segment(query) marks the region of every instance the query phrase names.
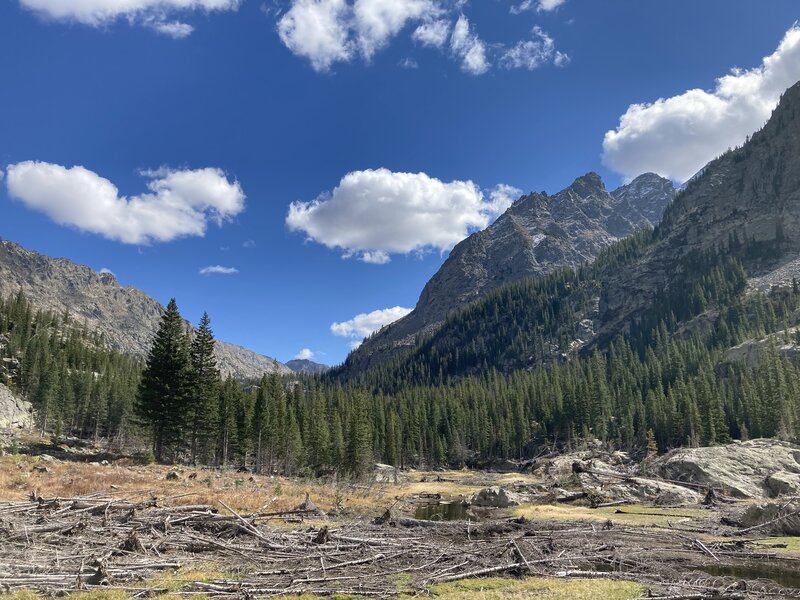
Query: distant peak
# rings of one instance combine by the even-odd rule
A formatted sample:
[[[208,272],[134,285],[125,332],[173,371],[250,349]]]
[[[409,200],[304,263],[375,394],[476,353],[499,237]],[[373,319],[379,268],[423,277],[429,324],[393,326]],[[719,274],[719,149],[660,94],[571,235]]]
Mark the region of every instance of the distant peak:
[[[605,192],[605,187],[601,177],[595,172],[590,172],[577,178],[569,188],[581,198],[587,198],[599,192]]]

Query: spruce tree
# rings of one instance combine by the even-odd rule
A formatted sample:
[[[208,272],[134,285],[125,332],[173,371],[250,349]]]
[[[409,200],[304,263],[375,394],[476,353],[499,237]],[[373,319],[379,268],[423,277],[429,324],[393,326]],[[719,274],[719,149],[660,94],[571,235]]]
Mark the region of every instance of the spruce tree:
[[[191,366],[189,342],[184,323],[174,298],[169,303],[151,347],[139,387],[137,397],[136,411],[141,420],[151,431],[153,452],[157,461],[163,462],[168,455],[173,456],[182,447],[188,408],[192,392]]]
[[[208,463],[212,438],[215,427],[215,419],[220,377],[214,353],[215,347],[215,341],[208,314],[204,313],[191,345],[192,389],[191,403],[189,411],[190,418],[191,454],[191,463],[196,464],[198,454],[202,462]]]

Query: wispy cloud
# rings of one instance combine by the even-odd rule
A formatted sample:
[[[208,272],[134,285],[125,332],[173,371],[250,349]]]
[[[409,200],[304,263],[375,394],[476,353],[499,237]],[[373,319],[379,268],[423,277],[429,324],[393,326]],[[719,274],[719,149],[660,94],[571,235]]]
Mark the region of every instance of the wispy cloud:
[[[20,0],[20,4],[25,8],[51,21],[74,22],[93,27],[102,27],[119,20],[125,20],[130,23],[144,26],[160,33],[176,39],[184,38],[192,33],[194,27],[171,16],[197,11],[205,13],[236,10],[239,5],[239,0]]]
[[[219,265],[213,265],[202,268],[199,271],[200,274],[206,276],[218,274],[222,275],[226,275],[239,274],[239,269],[231,267],[226,267]]]

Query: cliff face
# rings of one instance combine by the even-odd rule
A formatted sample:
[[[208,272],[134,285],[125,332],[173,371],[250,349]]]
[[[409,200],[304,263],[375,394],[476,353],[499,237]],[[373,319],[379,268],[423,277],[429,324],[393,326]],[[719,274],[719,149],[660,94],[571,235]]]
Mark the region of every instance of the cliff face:
[[[612,192],[607,191],[599,175],[590,173],[579,178],[569,187],[553,196],[536,193],[520,198],[491,226],[470,236],[455,247],[443,265],[424,288],[414,311],[370,338],[347,359],[344,376],[354,375],[389,360],[400,351],[413,345],[419,334],[431,333],[439,327],[450,311],[465,305],[510,282],[533,276],[542,276],[565,266],[576,266],[592,259],[617,239],[658,223],[665,208],[676,193],[670,181],[653,174],[646,174]]]
[[[733,243],[763,248],[763,252],[753,252],[744,258],[744,265],[754,287],[765,290],[774,285],[791,284],[792,278],[800,276],[800,129],[800,83],[787,91],[766,126],[741,148],[726,154],[710,163],[686,187],[666,212],[655,242],[643,258],[625,270],[611,274],[605,282],[600,309],[600,338],[605,339],[625,330],[632,319],[654,300],[659,291],[666,288],[681,260],[691,253],[727,246]]]
[[[156,300],[136,288],[120,286],[113,274],[98,274],[90,268],[61,258],[55,259],[26,249],[12,242],[3,240],[0,244],[0,295],[8,297],[21,290],[36,307],[60,312],[68,309],[72,315],[87,322],[90,328],[103,333],[109,346],[121,352],[139,357],[146,355],[164,309]],[[274,360],[242,347],[219,341],[216,346],[218,365],[222,371],[241,378],[258,377],[276,368],[282,373],[292,373],[288,368]]]

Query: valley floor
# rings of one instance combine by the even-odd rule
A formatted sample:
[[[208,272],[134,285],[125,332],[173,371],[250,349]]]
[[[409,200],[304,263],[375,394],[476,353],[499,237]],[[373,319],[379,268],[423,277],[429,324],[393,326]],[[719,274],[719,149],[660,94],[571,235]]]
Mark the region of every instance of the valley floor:
[[[225,597],[284,596],[396,597],[430,595],[445,598],[500,598],[530,596],[543,599],[726,598],[800,598],[800,540],[796,538],[763,538],[764,530],[745,531],[723,520],[737,508],[727,503],[662,508],[641,503],[594,507],[573,505],[581,501],[537,500],[546,483],[540,476],[463,471],[398,473],[384,468],[381,479],[364,484],[322,483],[226,471],[137,465],[120,460],[109,463],[59,460],[46,456],[0,456],[0,590],[15,600],[65,594],[86,600],[152,597],[156,595]],[[482,509],[461,504],[489,486],[500,486],[521,505]],[[463,507],[457,516],[478,520],[444,521],[431,508]]]

